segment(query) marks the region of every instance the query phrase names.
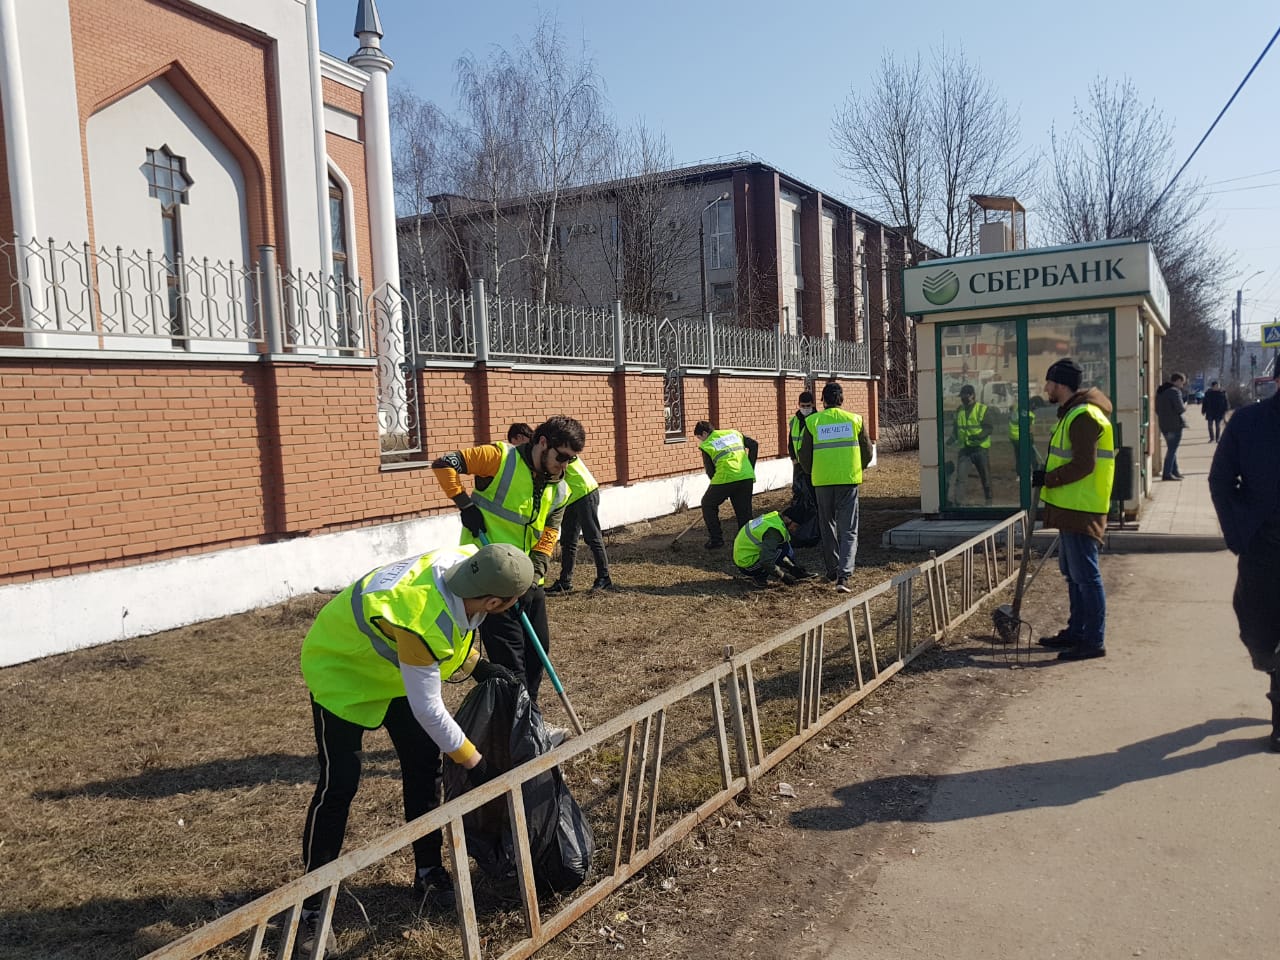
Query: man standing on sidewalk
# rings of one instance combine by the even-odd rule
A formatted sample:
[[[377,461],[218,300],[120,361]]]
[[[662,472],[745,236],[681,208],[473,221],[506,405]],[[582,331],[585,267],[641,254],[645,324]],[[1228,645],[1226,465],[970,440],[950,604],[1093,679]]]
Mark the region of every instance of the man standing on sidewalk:
[[[1233,599],[1241,640],[1249,651],[1254,668],[1269,674],[1272,723],[1270,749],[1280,753],[1280,588],[1280,471],[1280,390],[1268,400],[1238,409],[1222,432],[1209,474],[1210,493],[1228,548],[1238,556],[1238,574]]]
[[[1207,422],[1210,442],[1217,443],[1221,437],[1222,425],[1229,409],[1229,401],[1225,392],[1219,387],[1219,382],[1215,380],[1211,383],[1202,400],[1202,410]]]
[[[1115,453],[1110,401],[1097,388],[1080,389],[1084,370],[1072,360],[1065,358],[1054,363],[1046,373],[1045,396],[1058,407],[1059,420],[1052,435],[1044,469],[1033,472],[1032,487],[1041,487],[1044,526],[1060,531],[1059,566],[1068,584],[1070,614],[1067,627],[1054,636],[1040,638],[1039,644],[1060,651],[1059,660],[1082,660],[1105,656],[1105,592],[1098,561],[1099,549],[1104,540],[1115,470]]]
[[[1183,479],[1178,468],[1176,453],[1186,424],[1184,419],[1185,407],[1182,390],[1185,383],[1185,376],[1179,372],[1174,372],[1167,381],[1158,388],[1156,394],[1156,409],[1159,428],[1162,434],[1166,448],[1162,474],[1162,481],[1179,481]]]
[[[822,392],[824,410],[807,418],[800,456],[801,464],[810,474],[816,495],[822,544],[822,557],[828,580],[834,582],[837,592],[851,593],[848,582],[855,570],[859,516],[858,491],[863,478],[863,467],[870,462],[873,452],[860,415],[842,409],[843,389],[839,383],[831,382],[825,385]]]

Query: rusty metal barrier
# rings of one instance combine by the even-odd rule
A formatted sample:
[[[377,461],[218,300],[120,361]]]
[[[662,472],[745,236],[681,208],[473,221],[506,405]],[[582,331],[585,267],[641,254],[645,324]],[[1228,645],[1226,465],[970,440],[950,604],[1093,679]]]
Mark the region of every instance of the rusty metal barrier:
[[[144,960],[191,960],[245,938],[242,954],[250,960],[262,958],[268,933],[277,928],[275,958],[291,957],[304,898],[322,893],[321,923],[314,960],[321,960],[340,883],[435,830],[444,830],[446,853],[456,885],[462,956],[468,960],[482,957],[480,928],[463,824],[464,814],[504,797],[513,828],[524,935],[495,955],[505,960],[529,957],[693,830],[701,822],[892,677],[1016,577],[1015,546],[1027,542],[1026,513],[1018,513],[969,540],[741,653],[726,646],[724,662],[566,743],[313,872],[308,873],[148,954]],[[610,872],[542,916],[535,884],[521,784],[555,767],[569,765],[617,739],[621,742],[618,788],[613,803],[611,850],[599,851],[593,869],[605,868]],[[695,736],[714,739],[712,778],[719,788],[659,830],[658,820],[668,720],[673,711],[705,696],[710,700],[710,722]],[[794,713],[784,718],[791,735],[773,745],[762,731],[762,717],[777,727],[784,721],[775,703],[763,704],[757,670],[771,654],[790,654],[793,646],[798,654],[789,669],[779,671],[795,700]],[[824,670],[841,671],[850,678],[843,692],[823,689]],[[917,614],[927,622],[923,632],[916,631]]]

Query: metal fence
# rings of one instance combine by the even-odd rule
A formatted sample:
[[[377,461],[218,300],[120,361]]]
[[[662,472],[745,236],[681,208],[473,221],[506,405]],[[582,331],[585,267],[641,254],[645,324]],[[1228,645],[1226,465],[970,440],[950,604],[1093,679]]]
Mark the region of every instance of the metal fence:
[[[324,944],[341,883],[435,830],[445,830],[447,855],[458,892],[459,951],[466,960],[479,960],[483,932],[490,955],[512,960],[532,955],[737,795],[749,789],[782,760],[861,701],[1016,577],[1014,543],[1028,544],[1026,514],[1012,516],[969,541],[740,653],[728,647],[722,663],[629,711],[311,873],[301,877],[150,954],[145,960],[187,960],[232,947],[249,960],[261,958],[269,932],[278,943],[275,957],[291,956],[302,902],[312,894],[322,894],[320,944]],[[617,758],[612,783],[591,822],[599,844],[593,868],[598,878],[576,894],[554,903],[546,916],[536,890],[521,785],[558,765],[572,782],[575,764],[591,756]],[[492,801],[504,802],[512,828],[521,902],[519,934],[479,915],[462,817]],[[707,782],[706,794],[672,804],[669,798],[689,782]],[[580,800],[595,781],[573,783]]]

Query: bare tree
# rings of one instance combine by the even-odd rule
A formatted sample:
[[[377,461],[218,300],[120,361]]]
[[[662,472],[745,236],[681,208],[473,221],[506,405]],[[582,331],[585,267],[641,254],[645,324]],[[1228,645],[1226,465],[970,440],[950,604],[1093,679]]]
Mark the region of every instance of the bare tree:
[[[526,159],[529,165],[529,200],[530,222],[537,246],[536,294],[538,301],[547,301],[562,193],[567,189],[598,179],[603,169],[611,122],[605,111],[601,77],[584,47],[576,58],[570,57],[556,20],[545,17],[539,24],[531,41],[520,49],[519,61],[525,92]]]
[[[1225,274],[1225,258],[1215,244],[1213,225],[1204,218],[1208,198],[1199,182],[1180,182],[1156,202],[1175,169],[1171,126],[1153,103],[1143,103],[1133,82],[1097,78],[1090,86],[1086,105],[1076,104],[1074,128],[1065,134],[1052,131],[1053,166],[1044,193],[1043,215],[1051,242],[1076,243],[1133,236],[1151,241],[1170,290],[1171,329],[1163,347],[1166,362],[1192,369],[1206,365],[1220,339],[1214,328],[1217,279]]]
[[[431,198],[448,191],[447,157],[452,145],[451,123],[434,104],[406,89],[397,87],[390,92],[390,111],[393,139],[392,165],[398,216],[405,218],[400,233],[402,279],[411,283],[428,284],[439,280],[438,234],[425,219],[433,212]]]
[[[837,163],[853,181],[872,193],[881,214],[904,230],[912,243],[921,225],[923,209],[935,175],[936,161],[927,144],[930,116],[927,85],[919,57],[908,63],[899,63],[891,54],[885,53],[867,94],[850,93],[836,115],[831,136],[832,147],[837,151]]]
[[[1020,148],[1019,117],[963,52],[943,47],[935,53],[927,123],[927,149],[933,154],[937,196],[925,199],[928,216],[941,238],[942,251],[946,257],[960,255],[970,228],[968,211],[970,194],[1025,195],[1034,181],[1035,161]]]

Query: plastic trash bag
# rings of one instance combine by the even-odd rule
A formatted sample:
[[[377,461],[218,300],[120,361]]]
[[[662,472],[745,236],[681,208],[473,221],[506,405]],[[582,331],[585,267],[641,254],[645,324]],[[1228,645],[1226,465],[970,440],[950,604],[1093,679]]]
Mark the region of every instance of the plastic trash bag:
[[[815,492],[807,475],[797,470],[794,476],[792,486],[792,500],[785,512],[799,527],[791,536],[792,545],[799,547],[809,547],[817,545],[821,540]]]
[[[523,783],[523,795],[535,883],[540,891],[569,892],[586,881],[594,851],[594,838],[589,824],[564,781],[558,767]],[[538,707],[531,702],[523,684],[492,677],[474,687],[457,710],[454,718],[484,757],[489,770],[495,777],[553,748]],[[504,796],[463,817],[468,851],[487,875],[499,881],[514,881],[517,875],[513,833]],[[447,761],[443,777],[446,800],[454,799],[469,789],[464,768]]]

